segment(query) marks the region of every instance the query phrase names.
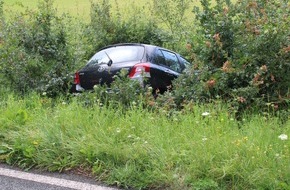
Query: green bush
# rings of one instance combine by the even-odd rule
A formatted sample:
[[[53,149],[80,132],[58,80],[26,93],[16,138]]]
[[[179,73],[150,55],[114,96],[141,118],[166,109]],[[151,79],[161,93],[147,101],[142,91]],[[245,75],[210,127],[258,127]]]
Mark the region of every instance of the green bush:
[[[53,7],[53,0],[48,1],[41,1],[37,10],[33,11],[28,9],[22,13],[11,14],[1,29],[1,32],[3,36],[3,41],[0,47],[1,57],[0,55],[1,68],[0,72],[4,77],[7,84],[17,91],[23,93],[29,90],[45,91],[47,94],[52,96],[65,91],[71,66],[71,56],[69,53],[66,25],[64,22],[64,17],[58,17],[56,11]]]
[[[94,54],[96,51],[105,46],[118,43],[145,43],[158,45],[162,45],[165,40],[167,35],[166,32],[159,28],[153,18],[148,15],[144,20],[144,11],[139,7],[133,4],[133,8],[141,11],[137,12],[137,10],[134,14],[129,16],[129,18],[125,19],[121,16],[119,10],[115,10],[114,14],[112,13],[112,9],[109,1],[104,0],[100,2],[92,2],[91,5],[90,23],[85,26],[84,34],[85,42],[87,45],[86,49],[88,57]]]
[[[153,0],[152,12],[154,12],[154,17],[158,22],[160,26],[166,30],[168,34],[164,40],[163,46],[167,48],[172,49],[179,52],[184,51],[187,40],[194,30],[194,25],[189,22],[195,19],[190,19],[188,12],[191,8],[190,6],[192,1],[190,0]]]
[[[114,76],[114,80],[111,85],[95,85],[93,92],[85,92],[81,94],[77,94],[79,101],[84,103],[84,105],[89,106],[94,106],[95,104],[100,106],[104,106],[112,108],[122,108],[127,109],[131,107],[136,107],[140,106],[143,107],[147,107],[146,104],[155,98],[152,95],[152,88],[145,86],[144,88],[143,82],[137,80],[133,80],[128,77],[128,71],[122,69],[121,72]]]
[[[0,0],[0,17],[2,21],[3,13],[3,4],[4,4],[3,0]]]
[[[174,94],[178,105],[190,100],[199,101],[210,101],[214,99],[219,98],[231,103],[230,109],[235,113],[240,113],[244,111],[269,111],[279,113],[278,110],[288,109],[289,105],[290,70],[289,49],[289,24],[289,3],[286,1],[266,1],[260,0],[254,1],[248,0],[232,3],[228,0],[218,0],[213,5],[210,0],[201,0],[202,9],[195,8],[196,18],[199,22],[197,37],[192,40],[192,50],[198,58],[195,60],[193,70],[178,79],[175,84],[175,90]],[[199,75],[193,75],[198,67]]]

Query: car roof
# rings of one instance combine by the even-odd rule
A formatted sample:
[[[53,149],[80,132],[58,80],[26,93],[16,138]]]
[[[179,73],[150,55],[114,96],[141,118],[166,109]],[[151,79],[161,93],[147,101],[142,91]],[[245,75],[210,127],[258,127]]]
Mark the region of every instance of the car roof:
[[[140,43],[117,43],[119,44],[114,44],[106,46],[100,49],[99,51],[105,49],[106,49],[113,47],[124,46],[142,46],[146,48],[147,49],[151,49],[160,48],[160,47],[153,45],[146,44]]]
[[[154,52],[156,48],[165,50],[176,54],[180,56],[179,53],[173,51],[166,48],[161,47],[159,46],[147,44],[139,43],[117,43],[119,44],[114,44],[106,46],[100,49],[99,51],[109,48],[113,47],[124,46],[141,46],[145,47],[146,51],[146,52],[150,54]]]

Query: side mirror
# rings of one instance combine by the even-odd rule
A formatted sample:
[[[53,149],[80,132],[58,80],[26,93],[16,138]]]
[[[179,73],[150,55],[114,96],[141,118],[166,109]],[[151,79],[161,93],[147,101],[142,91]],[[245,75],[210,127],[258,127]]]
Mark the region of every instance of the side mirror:
[[[112,62],[114,61],[110,60],[109,61],[107,64],[109,67],[114,63]]]

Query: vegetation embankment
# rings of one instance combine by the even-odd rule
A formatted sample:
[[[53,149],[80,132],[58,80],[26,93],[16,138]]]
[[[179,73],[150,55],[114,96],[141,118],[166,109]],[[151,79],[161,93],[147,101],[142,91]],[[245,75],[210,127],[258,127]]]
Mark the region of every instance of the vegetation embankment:
[[[248,189],[256,188],[268,189],[288,189],[290,175],[289,170],[290,148],[289,140],[284,136],[290,132],[290,125],[289,120],[282,128],[278,118],[255,115],[245,117],[242,123],[238,123],[235,119],[228,116],[226,107],[219,102],[208,105],[189,105],[181,112],[177,112],[169,114],[164,110],[148,111],[138,104],[134,104],[125,111],[117,108],[105,107],[97,105],[87,107],[79,105],[79,100],[75,99],[69,102],[61,99],[57,100],[41,97],[36,94],[31,94],[23,99],[11,94],[1,101],[1,160],[25,168],[35,167],[51,171],[61,171],[74,170],[95,176],[97,180],[103,181],[111,185],[117,185],[121,187],[132,187],[139,189]]]
[[[195,18],[185,19],[188,11],[192,8],[189,0],[177,0],[155,1],[144,19],[143,8],[133,4],[132,13],[123,17],[120,7],[113,10],[109,1],[91,2],[90,22],[83,22],[71,15],[59,15],[53,6],[53,1],[41,1],[38,8],[7,14],[3,10],[4,1],[0,1],[0,80],[1,88],[0,112],[0,161],[28,169],[34,167],[52,171],[77,170],[94,176],[98,180],[125,188],[146,189],[290,189],[290,156],[289,88],[290,84],[289,45],[289,1],[238,1],[234,4],[226,0],[215,1],[213,6],[209,0],[202,0],[200,8],[194,7]],[[120,42],[138,42],[154,44],[172,49],[186,56],[193,64],[191,68],[174,82],[172,90],[153,99],[150,87],[142,88],[123,73],[117,78],[111,87],[113,93],[106,93],[106,87],[98,86],[94,89],[94,93],[84,93],[74,96],[67,93],[74,70],[85,63],[86,59],[103,46]]]

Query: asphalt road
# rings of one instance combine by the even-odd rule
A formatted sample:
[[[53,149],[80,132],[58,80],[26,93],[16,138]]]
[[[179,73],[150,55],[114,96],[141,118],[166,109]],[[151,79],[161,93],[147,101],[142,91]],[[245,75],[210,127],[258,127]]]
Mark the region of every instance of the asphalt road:
[[[71,174],[48,173],[48,172],[33,171],[25,172],[20,170],[16,168],[11,167],[4,164],[0,164],[0,189],[3,190],[70,190],[74,189],[83,190],[116,190],[118,189],[102,186],[92,179],[82,176]]]

